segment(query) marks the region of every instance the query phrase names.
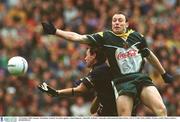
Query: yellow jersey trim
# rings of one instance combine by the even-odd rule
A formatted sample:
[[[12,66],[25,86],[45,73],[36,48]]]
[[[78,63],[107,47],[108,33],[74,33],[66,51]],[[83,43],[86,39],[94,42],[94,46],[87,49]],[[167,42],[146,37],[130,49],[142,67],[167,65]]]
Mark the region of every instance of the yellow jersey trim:
[[[115,35],[120,37],[124,39],[125,40],[127,40],[128,36],[135,31],[131,29],[126,32],[121,34],[115,34],[114,32],[110,31],[111,32]]]
[[[99,34],[102,38],[103,36],[103,32],[99,32],[96,34]]]

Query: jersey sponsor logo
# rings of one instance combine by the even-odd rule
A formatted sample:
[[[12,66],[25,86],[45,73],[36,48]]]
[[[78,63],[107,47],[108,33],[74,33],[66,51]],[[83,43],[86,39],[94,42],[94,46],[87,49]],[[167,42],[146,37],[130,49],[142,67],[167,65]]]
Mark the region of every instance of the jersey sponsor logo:
[[[136,56],[138,53],[138,51],[134,49],[130,50],[126,52],[120,52],[116,55],[116,59],[120,60],[123,59]]]
[[[140,54],[139,55],[138,50],[135,46],[131,46],[131,47],[127,49],[123,48],[117,48],[115,54],[115,58],[116,56],[117,63],[122,74],[126,74],[138,72],[141,66],[142,62],[142,58]]]

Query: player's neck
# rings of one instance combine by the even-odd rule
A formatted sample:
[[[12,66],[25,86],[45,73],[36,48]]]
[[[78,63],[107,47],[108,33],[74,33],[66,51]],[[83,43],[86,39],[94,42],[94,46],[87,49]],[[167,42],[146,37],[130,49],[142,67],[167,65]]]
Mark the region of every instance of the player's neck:
[[[95,60],[93,66],[93,68],[100,64],[99,62]]]
[[[119,32],[120,35],[126,33],[127,32],[127,28],[123,28],[125,29],[120,33]]]

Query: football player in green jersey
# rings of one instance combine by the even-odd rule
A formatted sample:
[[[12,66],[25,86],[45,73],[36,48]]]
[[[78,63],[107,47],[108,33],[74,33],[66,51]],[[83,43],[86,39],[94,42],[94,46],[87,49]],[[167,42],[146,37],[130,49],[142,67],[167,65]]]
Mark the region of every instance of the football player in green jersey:
[[[112,30],[109,30],[89,35],[81,35],[74,32],[64,31],[60,29],[55,28],[51,22],[43,22],[42,24],[45,34],[52,34],[64,38],[69,41],[92,45],[103,48],[103,50],[106,54],[110,67],[113,76],[112,85],[113,85],[116,98],[117,110],[119,116],[130,116],[132,111],[134,100],[138,97],[142,102],[145,105],[153,111],[155,115],[162,116],[167,116],[167,111],[162,99],[157,89],[154,85],[150,77],[142,72],[142,69],[146,58],[156,69],[157,69],[166,83],[170,83],[173,81],[173,77],[165,71],[157,58],[153,53],[153,52],[148,49],[145,39],[141,34],[131,29],[128,29],[128,20],[126,15],[122,12],[118,12],[113,15],[112,20]]]

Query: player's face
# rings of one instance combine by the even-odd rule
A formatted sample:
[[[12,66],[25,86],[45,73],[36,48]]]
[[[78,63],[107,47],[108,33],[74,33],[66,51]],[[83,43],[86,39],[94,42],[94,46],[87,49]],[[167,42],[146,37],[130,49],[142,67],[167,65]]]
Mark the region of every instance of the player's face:
[[[89,67],[89,68],[93,66],[95,64],[95,60],[96,54],[90,54],[90,50],[89,48],[86,52],[86,56],[85,59],[87,67]]]
[[[125,31],[128,26],[128,22],[127,24],[126,19],[124,15],[122,14],[115,14],[112,18],[112,31],[117,34],[121,34],[121,33],[125,32]]]

